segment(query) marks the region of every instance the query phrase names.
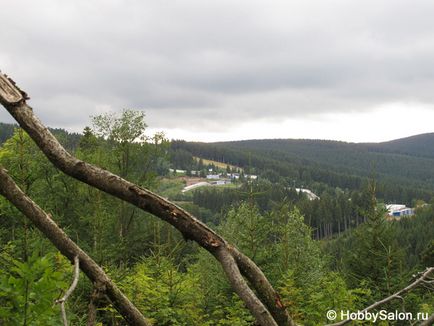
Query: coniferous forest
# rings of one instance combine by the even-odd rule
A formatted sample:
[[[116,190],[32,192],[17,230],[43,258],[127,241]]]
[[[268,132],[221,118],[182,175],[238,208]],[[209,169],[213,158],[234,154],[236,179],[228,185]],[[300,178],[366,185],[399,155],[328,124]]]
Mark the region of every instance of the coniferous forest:
[[[434,326],[434,1],[346,1],[281,0],[277,1],[204,1],[0,0],[0,271],[0,326],[369,326]]]
[[[213,229],[229,243],[257,264],[279,295],[279,305],[285,308],[293,325],[321,325],[340,321],[328,319],[327,311],[359,311],[407,287],[429,267],[434,267],[434,181],[432,135],[386,144],[356,144],[322,141],[292,140],[269,140],[207,144],[168,140],[163,133],[149,134],[143,112],[125,109],[120,115],[106,114],[92,117],[82,134],[72,134],[60,129],[50,130],[64,147],[77,158],[109,171],[178,205]],[[220,265],[210,254],[171,225],[135,206],[68,176],[54,166],[24,130],[15,125],[0,124],[0,164],[24,193],[40,206],[67,235],[96,262],[143,315],[149,325],[257,325],[255,318],[237,294]],[[0,197],[0,325],[61,325],[60,305],[54,303],[65,294],[73,279],[73,266],[16,206]],[[125,320],[109,298],[81,273],[77,286],[66,302],[66,318],[71,325],[126,325]],[[418,286],[374,309],[412,313],[423,313],[426,318],[434,313],[434,293],[432,275]],[[194,178],[206,180],[206,174],[237,175],[228,185],[202,187],[182,192],[188,181]],[[388,216],[384,204],[404,204],[415,209],[415,215],[399,218]],[[314,200],[297,189],[309,189],[318,196]],[[390,321],[383,324],[404,325],[406,321]]]

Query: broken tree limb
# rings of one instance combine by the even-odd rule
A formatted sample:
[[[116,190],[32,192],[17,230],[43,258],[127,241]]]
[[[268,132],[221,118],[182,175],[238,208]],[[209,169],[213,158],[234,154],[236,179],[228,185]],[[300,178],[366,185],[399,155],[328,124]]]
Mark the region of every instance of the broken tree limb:
[[[23,96],[23,93],[18,89],[17,88],[13,81],[0,73],[0,97],[4,99],[4,101],[8,103],[9,104],[16,104],[24,100],[25,100],[26,96]]]
[[[393,300],[402,299],[402,295],[403,295],[417,287],[422,284],[426,280],[427,280],[432,273],[434,273],[434,267],[429,267],[424,271],[418,275],[422,275],[412,283],[406,287],[391,295],[381,300],[376,302],[362,310],[361,312],[368,312]],[[347,324],[351,322],[351,318],[343,321],[336,323],[328,325],[329,326],[338,326]]]
[[[232,287],[239,296],[244,299],[245,304],[260,325],[278,325],[264,305],[260,300],[258,300],[252,290],[248,286],[242,276],[234,258],[226,248],[220,247],[215,253],[216,258],[222,265],[224,271]]]
[[[434,325],[434,314],[430,315],[432,316],[429,316],[427,320],[423,321],[420,325],[421,326],[427,326]]]
[[[245,282],[238,286],[246,288],[242,291],[236,291],[254,316],[262,315],[263,311],[256,308],[265,305],[274,319],[268,323],[260,323],[264,326],[277,324],[282,326],[294,325],[285,309],[274,296],[276,292],[268,281],[263,283],[255,281],[254,277],[260,274],[265,278],[262,273],[257,273],[260,269],[249,259],[241,253],[237,253],[238,260],[234,259],[222,262],[216,252],[222,247],[229,251],[227,242],[219,235],[189,213],[181,208],[148,190],[140,187],[110,172],[78,159],[67,152],[50,132],[33,113],[31,107],[26,104],[25,95],[18,103],[11,103],[0,95],[0,101],[8,111],[29,135],[52,163],[67,175],[134,205],[156,216],[172,225],[181,232],[185,239],[193,240],[216,257],[222,265],[226,263],[238,265],[232,268],[252,272],[243,274],[251,276],[250,283],[261,298],[273,298],[261,302]],[[244,295],[250,291],[258,304],[252,305],[248,303],[253,297]],[[18,87],[17,91],[22,92]]]
[[[110,299],[114,307],[130,325],[150,326],[141,313],[117,287],[106,274],[101,267],[64,233],[62,229],[51,219],[50,215],[45,212],[24,193],[16,184],[4,168],[0,167],[0,194],[13,204],[24,215],[53,243],[58,250],[72,262],[77,256],[80,268],[93,283],[99,283],[104,286],[105,292]]]
[[[61,299],[56,300],[56,303],[60,304],[61,308],[61,313],[64,326],[68,326],[67,316],[66,314],[65,303],[69,297],[75,289],[78,283],[79,277],[79,260],[78,256],[74,256],[74,268],[73,281],[70,287],[65,294]]]
[[[275,291],[262,271],[257,265],[252,262],[250,258],[241,253],[237,248],[231,247],[229,249],[239,268],[241,273],[252,285],[256,289],[259,299],[267,306],[278,325],[285,325],[296,326],[295,322],[290,317],[285,307],[281,301],[279,294]]]

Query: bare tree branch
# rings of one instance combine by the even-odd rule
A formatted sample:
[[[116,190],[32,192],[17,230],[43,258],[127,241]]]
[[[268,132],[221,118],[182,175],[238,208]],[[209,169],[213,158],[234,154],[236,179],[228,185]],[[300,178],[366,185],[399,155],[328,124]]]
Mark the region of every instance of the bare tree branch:
[[[233,256],[229,252],[226,248],[222,247],[214,253],[216,257],[221,264],[226,275],[230,282],[232,287],[239,296],[240,298],[244,298],[244,301],[247,307],[252,313],[258,322],[262,325],[270,325],[277,326],[276,322],[271,315],[262,302],[258,300],[252,290],[247,286],[246,282],[242,276]]]
[[[412,290],[423,283],[430,275],[430,274],[434,272],[434,267],[430,267],[420,274],[421,276],[411,284],[397,292],[388,297],[376,302],[362,310],[361,312],[367,312],[385,304],[393,300],[398,299],[402,299],[402,295]],[[338,326],[347,324],[351,322],[353,320],[349,319],[348,319],[343,321],[336,323],[328,325],[329,326]]]
[[[239,267],[241,272],[253,286],[257,292],[259,298],[268,308],[276,321],[279,325],[285,325],[296,326],[295,322],[290,317],[280,298],[279,294],[275,291],[262,271],[258,266],[251,261],[251,259],[244,255],[236,248],[228,246]]]
[[[64,325],[64,326],[68,326],[68,324],[65,307],[65,302],[75,289],[78,283],[79,277],[79,260],[78,256],[74,256],[74,270],[73,281],[70,287],[65,294],[61,299],[56,300],[56,304],[57,303],[61,305],[61,312]]]
[[[106,274],[100,266],[94,261],[63,232],[51,218],[51,216],[45,212],[35,203],[19,188],[8,174],[5,169],[0,166],[0,194],[8,200],[30,220],[56,247],[62,254],[72,261],[78,256],[80,269],[87,275],[90,280],[103,286],[105,292],[110,299],[114,307],[130,325],[137,325],[150,326],[141,313],[117,287]]]
[[[116,197],[132,204],[156,216],[172,225],[182,233],[185,239],[193,240],[211,253],[218,259],[223,259],[217,252],[222,248],[227,248],[228,244],[222,237],[185,210],[144,188],[138,186],[110,172],[80,160],[68,153],[51,133],[33,113],[32,109],[26,104],[26,95],[14,84],[14,92],[20,91],[23,95],[22,99],[16,102],[10,102],[6,93],[0,91],[0,101],[7,110],[30,136],[53,164],[66,174]],[[251,276],[249,280],[256,291],[261,298],[271,298],[270,294],[276,298],[274,290],[269,282],[260,283],[255,281],[254,277],[260,274],[265,278],[256,265],[241,253],[237,253],[238,260],[219,261],[223,264],[234,264],[240,266],[232,266],[233,269],[239,269],[245,272],[246,277]],[[271,299],[263,302],[272,315],[278,325],[293,325],[291,319],[279,300]],[[262,315],[263,311],[259,307],[263,304],[253,293],[252,297],[245,294],[252,292],[245,282],[238,285],[244,287],[244,291],[236,291],[254,316]],[[254,306],[248,302],[254,297],[257,302]],[[7,79],[1,73],[0,79]],[[274,324],[261,323],[265,326]]]
[[[434,314],[432,314],[429,318],[421,323],[420,326],[427,326],[434,325]]]

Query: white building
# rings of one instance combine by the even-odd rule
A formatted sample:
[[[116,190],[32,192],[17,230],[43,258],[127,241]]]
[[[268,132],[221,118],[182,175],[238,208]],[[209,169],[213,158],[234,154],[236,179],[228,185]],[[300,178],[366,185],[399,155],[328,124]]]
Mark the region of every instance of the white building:
[[[186,170],[176,169],[176,170],[169,168],[169,171],[173,173],[173,172],[178,173],[186,173],[187,171]]]
[[[211,182],[212,185],[222,185],[231,184],[231,180],[219,180]]]
[[[403,216],[411,216],[415,213],[413,208],[409,208],[405,206],[407,205],[397,204],[388,204],[390,205],[386,205],[386,208],[389,216],[394,216],[398,217]]]
[[[245,177],[246,179],[255,180],[258,178],[257,175],[252,175],[246,174]]]
[[[238,179],[240,178],[240,174],[238,173],[230,173],[226,175],[232,179]]]
[[[220,179],[220,175],[218,174],[210,174],[206,176],[206,179],[212,179],[217,180],[215,179]]]
[[[301,192],[306,194],[309,200],[313,200],[320,199],[320,197],[318,196],[310,190],[309,189],[301,188],[295,188],[296,192],[299,193]]]

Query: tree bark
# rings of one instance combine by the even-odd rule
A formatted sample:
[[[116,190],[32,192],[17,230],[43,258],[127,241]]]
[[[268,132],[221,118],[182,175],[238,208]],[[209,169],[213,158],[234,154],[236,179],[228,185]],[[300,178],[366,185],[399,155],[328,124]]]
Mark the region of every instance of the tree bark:
[[[427,282],[427,280],[432,273],[434,273],[434,267],[428,267],[424,272],[420,273],[421,276],[412,283],[406,287],[391,295],[381,300],[374,303],[362,310],[362,312],[368,312],[393,300],[399,299],[402,300],[402,295],[412,290],[422,284]],[[338,326],[345,325],[351,322],[351,318],[340,322],[328,325],[329,326]]]
[[[428,319],[424,321],[419,325],[421,326],[429,326],[434,325],[434,314],[433,314],[429,317],[428,318]]]
[[[74,262],[74,258],[78,257],[80,268],[93,283],[100,284],[111,301],[114,307],[130,325],[150,326],[141,313],[117,287],[104,272],[102,268],[95,263],[78,245],[74,243],[52,219],[50,215],[45,212],[35,203],[19,188],[8,174],[4,168],[0,167],[0,193],[28,218],[55,246],[58,250],[72,262]]]
[[[275,291],[262,271],[257,265],[252,262],[250,258],[241,253],[238,249],[229,246],[229,249],[239,267],[242,274],[250,282],[257,292],[259,298],[268,308],[278,325],[285,325],[296,326],[295,322],[290,317],[280,298],[279,294]]]
[[[226,255],[221,255],[222,250],[229,252],[227,241],[185,210],[144,188],[138,186],[110,172],[78,159],[67,152],[50,132],[33,113],[32,109],[26,104],[27,95],[18,88],[13,82],[13,91],[22,93],[22,99],[11,103],[4,91],[0,93],[0,102],[35,142],[53,164],[67,175],[134,205],[156,216],[172,225],[180,231],[186,240],[193,240],[216,257],[226,271],[229,264],[233,270],[240,270],[244,271],[251,270],[256,271],[260,270],[253,262],[241,253],[237,251],[238,260],[228,259]],[[280,325],[294,325],[284,307],[280,305],[280,300],[267,300],[262,303],[245,282],[238,284],[240,288],[236,291],[254,316],[265,315],[261,307],[265,305],[271,314],[272,318],[265,317],[258,321],[262,326],[275,325],[276,321]],[[261,298],[267,298],[272,293],[276,293],[269,282],[259,283],[251,278],[251,284]],[[7,79],[1,73],[0,79]],[[254,298],[257,304],[250,304]],[[233,280],[229,279],[232,285]]]
[[[226,248],[220,247],[214,254],[217,259],[221,264],[226,275],[229,280],[232,287],[239,296],[239,297],[244,299],[245,304],[260,325],[271,325],[276,326],[278,325],[264,305],[260,300],[258,300],[252,290],[248,286],[242,276],[234,258]]]

